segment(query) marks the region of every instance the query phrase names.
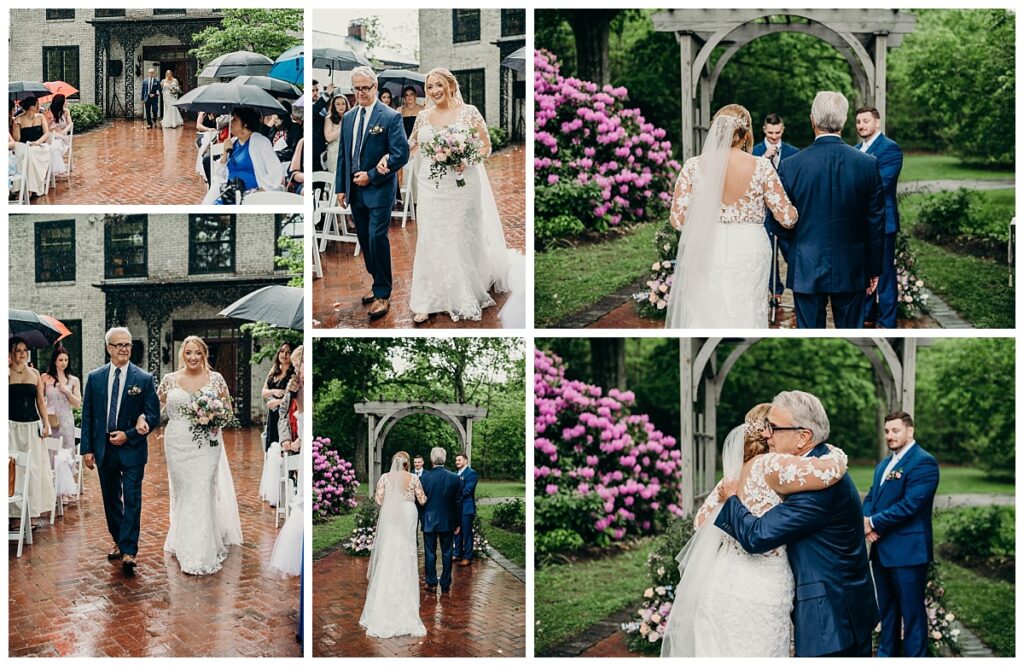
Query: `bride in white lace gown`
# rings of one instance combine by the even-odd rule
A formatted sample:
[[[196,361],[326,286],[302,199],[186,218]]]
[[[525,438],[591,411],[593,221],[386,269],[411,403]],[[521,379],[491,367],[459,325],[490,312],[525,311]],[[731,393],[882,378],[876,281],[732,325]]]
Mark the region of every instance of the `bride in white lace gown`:
[[[161,121],[161,126],[166,129],[179,127],[183,125],[183,119],[179,110],[175,105],[182,92],[179,81],[174,77],[172,70],[167,70],[165,78],[161,82],[162,95],[163,101],[163,117]]]
[[[463,102],[455,77],[445,69],[433,69],[426,77],[427,108],[418,114],[409,141],[416,186],[417,236],[410,299],[410,306],[417,324],[425,322],[432,313],[446,312],[455,321],[461,319],[480,320],[483,308],[496,304],[490,292],[510,292],[510,277],[515,284],[514,271],[524,271],[522,254],[507,248],[497,207],[484,164],[470,165],[461,172],[464,186],[456,184],[456,174],[448,173],[438,181],[429,180],[431,160],[419,150],[420,145],[431,140],[439,130],[450,127],[463,127],[475,130],[483,144],[482,155],[487,158],[491,151],[491,144],[484,119],[476,107]],[[502,313],[502,317],[519,319],[521,293],[512,293]]]
[[[748,554],[737,541],[713,525],[724,501],[723,485],[731,480],[739,480],[738,497],[755,516],[761,516],[782,501],[784,495],[825,489],[840,480],[847,471],[847,458],[843,450],[830,446],[830,453],[819,458],[794,456],[769,451],[763,433],[770,404],[761,404],[749,411],[743,425],[732,430],[723,448],[723,479],[709,495],[695,517],[695,534],[678,556],[681,575],[662,645],[662,657],[789,657],[793,628],[791,619],[795,585],[785,546],[762,554]]]
[[[397,452],[393,458],[390,471],[380,477],[375,490],[374,500],[380,507],[376,534],[367,574],[368,583],[365,601],[359,624],[369,636],[384,638],[407,635],[424,636],[426,631],[419,614],[419,583],[416,533],[418,518],[417,502],[423,505],[427,500],[418,477],[410,473],[410,458],[407,452]]]
[[[195,393],[210,388],[226,400],[230,400],[226,383],[221,375],[208,367],[208,348],[201,338],[190,336],[183,342],[179,356],[180,370],[164,375],[158,388],[158,395],[167,412],[168,420],[164,433],[164,447],[169,478],[170,502],[169,528],[163,549],[175,556],[183,572],[198,575],[212,574],[219,570],[228,554],[229,546],[242,543],[241,528],[234,487],[221,434],[215,446],[207,438],[201,441],[190,432],[188,420],[179,412]]]
[[[729,105],[719,110],[711,126],[701,155],[687,160],[677,180],[670,218],[672,224],[681,234],[666,323],[666,328],[767,328],[769,321],[769,298],[768,283],[772,257],[771,244],[763,226],[766,206],[783,227],[790,228],[796,224],[798,214],[785,193],[777,173],[769,160],[749,155],[753,142],[750,117],[744,106]]]

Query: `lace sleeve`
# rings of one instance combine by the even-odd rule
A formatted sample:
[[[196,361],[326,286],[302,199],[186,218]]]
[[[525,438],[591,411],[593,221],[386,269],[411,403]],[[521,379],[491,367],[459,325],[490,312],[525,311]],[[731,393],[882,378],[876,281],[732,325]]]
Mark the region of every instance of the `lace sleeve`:
[[[230,400],[231,398],[226,382],[221,374],[214,371],[211,376],[211,385],[221,398],[225,400]]]
[[[408,138],[408,142],[410,154],[418,150],[418,134],[422,125],[426,120],[427,109],[425,109],[418,113],[411,133]]]
[[[161,378],[161,380],[157,389],[157,394],[161,403],[165,403],[167,394],[173,387],[172,373],[166,373]]]
[[[427,502],[427,498],[422,487],[419,477],[413,476],[413,488],[417,502],[422,505]]]
[[[375,491],[374,498],[375,502],[379,507],[384,503],[387,475],[382,475],[378,481]]]
[[[819,458],[772,453],[765,454],[762,466],[765,480],[772,489],[781,494],[790,494],[798,492],[822,490],[836,483],[847,472],[847,455],[840,449],[829,445],[829,453]]]
[[[765,169],[766,175],[763,181],[763,194],[765,202],[775,219],[784,227],[788,229],[794,227],[798,219],[798,212],[791,202],[783,187],[778,174],[768,161],[764,160],[769,168]]]
[[[722,482],[720,481],[709,494],[695,516],[693,525],[695,529],[699,529],[718,505],[719,501],[718,492]]]
[[[485,159],[490,156],[492,149],[492,145],[489,136],[486,123],[483,117],[475,106],[471,105],[466,105],[466,110],[465,112],[467,121],[477,132],[483,144],[481,151],[481,156]]]
[[[681,230],[687,214],[691,196],[696,162],[696,158],[690,158],[684,165],[677,179],[671,208],[670,219],[672,225],[676,230]]]

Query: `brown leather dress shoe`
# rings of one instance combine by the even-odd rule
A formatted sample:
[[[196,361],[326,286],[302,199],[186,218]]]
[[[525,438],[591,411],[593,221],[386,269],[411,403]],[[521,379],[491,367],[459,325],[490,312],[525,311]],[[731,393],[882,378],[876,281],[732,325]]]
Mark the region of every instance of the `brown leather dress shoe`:
[[[371,320],[379,319],[387,314],[389,310],[389,299],[383,298],[377,298],[368,311],[368,314]]]
[[[368,293],[361,297],[362,304],[367,305],[374,302],[377,299],[372,290],[368,292]]]
[[[468,566],[472,563],[467,559],[463,559],[457,563],[460,566]]]

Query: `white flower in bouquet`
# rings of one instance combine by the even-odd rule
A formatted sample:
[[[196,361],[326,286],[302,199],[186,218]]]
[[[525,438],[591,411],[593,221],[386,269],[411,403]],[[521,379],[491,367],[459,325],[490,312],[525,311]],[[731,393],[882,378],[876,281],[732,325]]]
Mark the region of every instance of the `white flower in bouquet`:
[[[230,399],[224,399],[215,391],[208,389],[204,389],[192,394],[190,401],[179,407],[179,412],[189,423],[189,428],[195,441],[199,442],[200,448],[205,444],[212,446],[219,446],[219,435],[222,429],[239,425],[232,409]]]
[[[430,140],[422,144],[421,149],[430,160],[429,179],[435,182],[435,187],[439,188],[442,177],[450,172],[456,173],[456,183],[459,188],[465,186],[465,179],[457,170],[462,167],[478,164],[483,161],[483,144],[474,128],[456,125],[449,127],[437,129]]]

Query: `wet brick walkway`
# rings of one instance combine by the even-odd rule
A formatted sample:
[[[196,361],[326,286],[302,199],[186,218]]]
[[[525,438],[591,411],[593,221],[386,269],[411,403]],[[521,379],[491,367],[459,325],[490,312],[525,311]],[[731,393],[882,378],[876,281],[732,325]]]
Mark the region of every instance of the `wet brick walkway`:
[[[125,578],[119,565],[105,560],[111,546],[105,523],[96,471],[86,472],[86,491],[79,507],[69,504],[65,516],[36,530],[33,545],[26,545],[22,558],[15,558],[16,543],[9,547],[9,653],[11,657],[32,656],[148,657],[167,656],[255,657],[259,656],[300,657],[302,648],[295,640],[298,612],[299,582],[296,577],[281,577],[266,570],[277,534],[272,510],[257,499],[263,458],[258,429],[252,428],[227,433],[226,444],[241,515],[244,545],[233,546],[221,572],[208,576],[183,575],[175,559],[162,551],[168,516],[168,483],[162,440],[150,437],[150,456],[144,477],[142,527],[137,575]]]
[[[314,562],[313,655],[320,657],[525,657],[525,585],[487,557],[478,558],[468,567],[454,566],[452,587],[449,595],[420,591],[420,614],[428,633],[425,637],[369,638],[358,624],[364,602],[369,558],[349,556],[340,550]],[[422,572],[422,556],[418,562]]]
[[[205,182],[195,171],[196,137],[194,120],[188,120],[184,126],[173,129],[148,129],[143,119],[129,120],[108,120],[103,126],[74,138],[74,165],[71,184],[61,178],[46,196],[33,199],[31,204],[83,204],[146,205],[161,204],[190,205],[199,204],[207,191]]]
[[[368,306],[361,305],[360,298],[369,291],[372,282],[366,271],[362,256],[353,256],[353,243],[330,242],[322,255],[324,277],[313,282],[313,310],[314,326],[321,328],[410,328],[415,326],[408,303],[416,241],[417,223],[409,219],[404,230],[396,219],[391,225],[389,233],[392,255],[393,288],[390,313],[371,323],[367,315]],[[522,146],[516,145],[502,151],[487,161],[488,175],[498,206],[507,245],[523,251],[525,247],[525,152]],[[453,322],[447,314],[437,314],[420,328],[501,328],[498,313],[507,299],[507,294],[494,294],[496,305],[485,309],[481,320]]]

